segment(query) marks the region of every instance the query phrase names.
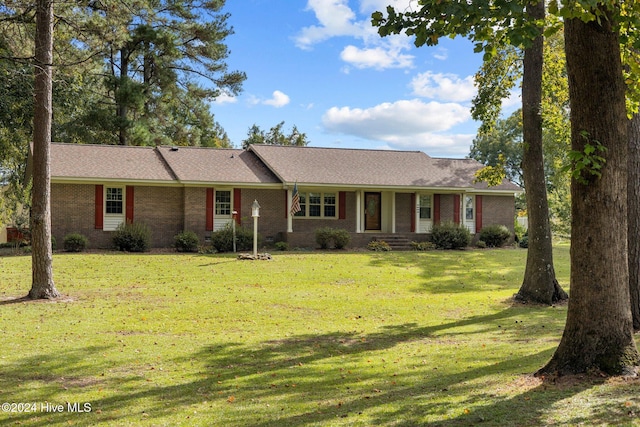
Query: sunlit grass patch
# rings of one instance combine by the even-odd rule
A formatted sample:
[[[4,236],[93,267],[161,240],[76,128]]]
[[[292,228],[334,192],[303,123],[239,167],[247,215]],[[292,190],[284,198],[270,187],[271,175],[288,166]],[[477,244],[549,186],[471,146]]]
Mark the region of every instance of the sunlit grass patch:
[[[281,253],[271,261],[238,261],[232,256],[204,256],[189,254],[61,254],[54,256],[55,284],[66,298],[56,302],[14,302],[29,290],[30,257],[0,257],[0,328],[4,337],[0,362],[0,390],[5,402],[90,402],[91,412],[0,412],[0,422],[28,425],[133,425],[274,426],[471,425],[618,424],[633,423],[640,404],[634,393],[637,382],[592,381],[559,384],[534,378],[532,374],[550,358],[560,339],[567,308],[514,304],[511,299],[521,285],[526,251],[517,249],[492,250],[368,253]],[[566,290],[568,281],[568,245],[556,248],[558,278]]]

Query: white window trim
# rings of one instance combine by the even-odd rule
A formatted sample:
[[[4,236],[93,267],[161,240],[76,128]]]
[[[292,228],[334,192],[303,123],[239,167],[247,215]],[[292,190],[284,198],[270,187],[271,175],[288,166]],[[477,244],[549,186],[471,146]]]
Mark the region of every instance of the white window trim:
[[[115,231],[119,225],[125,221],[126,211],[126,186],[116,185],[104,185],[103,206],[103,231]],[[122,191],[122,213],[118,214],[111,213],[107,213],[107,197],[108,189],[112,189],[110,188],[121,189]]]
[[[293,219],[308,219],[312,220],[317,219],[326,219],[331,220],[339,218],[339,191],[328,191],[324,192],[320,191],[299,191],[299,195],[304,195],[305,201],[304,203],[300,202],[302,208],[303,206],[305,211],[305,216],[297,214],[293,215]],[[310,193],[315,193],[320,194],[321,202],[320,206],[321,212],[321,216],[309,216],[309,204],[308,202]],[[335,206],[335,216],[325,216],[325,206]],[[329,195],[327,194],[333,195],[335,200],[335,205],[325,205],[325,195]]]

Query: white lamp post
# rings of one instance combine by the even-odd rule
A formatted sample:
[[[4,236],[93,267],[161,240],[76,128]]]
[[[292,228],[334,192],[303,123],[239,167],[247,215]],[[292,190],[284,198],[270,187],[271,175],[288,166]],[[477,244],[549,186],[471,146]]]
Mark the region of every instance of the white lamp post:
[[[253,241],[253,254],[254,258],[257,258],[257,240],[258,222],[259,212],[260,206],[257,200],[254,200],[253,204],[252,205],[252,216],[254,220]]]
[[[236,253],[236,227],[237,215],[237,211],[233,210],[232,213],[232,220],[233,240],[233,252]]]

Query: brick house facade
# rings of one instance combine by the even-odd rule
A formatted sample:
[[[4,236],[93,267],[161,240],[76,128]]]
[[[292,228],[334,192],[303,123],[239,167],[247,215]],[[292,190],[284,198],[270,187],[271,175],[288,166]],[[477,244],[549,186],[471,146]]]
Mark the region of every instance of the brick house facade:
[[[109,249],[114,229],[123,221],[145,222],[152,230],[152,247],[171,247],[176,234],[184,230],[194,231],[203,242],[215,231],[234,219],[241,226],[252,227],[251,206],[255,199],[260,205],[259,232],[266,242],[287,241],[291,247],[315,247],[314,232],[321,227],[342,228],[352,233],[352,246],[364,246],[375,236],[397,234],[418,241],[426,239],[433,223],[450,221],[465,225],[475,234],[485,225],[503,224],[512,231],[515,212],[514,195],[520,188],[508,182],[492,188],[473,182],[474,172],[482,166],[473,160],[434,159],[421,152],[408,152],[269,146],[251,146],[248,150],[181,147],[133,147],[63,144],[52,144],[52,181],[51,192],[52,232],[59,242],[69,233],[81,233],[88,238],[90,247]],[[294,185],[301,196],[301,212],[290,215]]]

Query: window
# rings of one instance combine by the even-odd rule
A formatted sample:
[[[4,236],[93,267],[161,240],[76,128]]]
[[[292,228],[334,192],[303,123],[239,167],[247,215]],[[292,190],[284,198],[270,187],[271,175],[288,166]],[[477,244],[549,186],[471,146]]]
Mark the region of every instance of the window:
[[[106,187],[106,193],[105,214],[123,214],[123,188]]]
[[[465,196],[465,219],[468,220],[473,220],[474,218],[474,200],[473,196]]]
[[[326,193],[324,196],[324,216],[327,217],[335,217],[336,215],[336,195],[333,193]]]
[[[431,195],[421,195],[419,199],[419,219],[431,219],[432,206],[431,199]]]
[[[308,215],[311,217],[321,217],[321,213],[322,201],[321,193],[309,193],[308,202]]]
[[[337,215],[337,198],[336,193],[323,193],[313,192],[307,193],[299,192],[301,210],[295,214],[295,217],[327,218],[335,218]]]
[[[216,191],[215,196],[215,215],[231,215],[231,191]]]

